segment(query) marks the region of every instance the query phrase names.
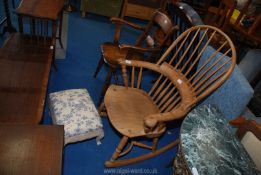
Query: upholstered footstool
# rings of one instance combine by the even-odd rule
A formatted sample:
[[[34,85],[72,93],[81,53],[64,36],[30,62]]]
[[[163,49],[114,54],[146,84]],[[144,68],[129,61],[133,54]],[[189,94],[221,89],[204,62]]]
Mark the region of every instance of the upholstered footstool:
[[[100,117],[90,96],[86,89],[74,89],[70,90],[67,90],[56,92],[49,94],[49,107],[52,119],[54,124],[59,125],[64,125],[65,136],[64,137],[65,141],[65,145],[69,143],[80,141],[96,137],[97,144],[100,144],[100,140],[104,137],[103,126]]]

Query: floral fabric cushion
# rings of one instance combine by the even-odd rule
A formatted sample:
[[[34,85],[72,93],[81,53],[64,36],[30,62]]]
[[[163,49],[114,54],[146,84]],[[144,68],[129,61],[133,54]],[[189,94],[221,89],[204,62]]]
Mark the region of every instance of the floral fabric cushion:
[[[52,119],[54,124],[59,125],[64,125],[65,135],[65,145],[69,143],[80,141],[91,138],[96,137],[97,143],[98,144],[100,143],[100,139],[102,139],[104,135],[103,128],[100,117],[87,90],[85,89],[74,89],[70,90],[67,90],[56,92],[49,94],[49,108],[51,113]]]

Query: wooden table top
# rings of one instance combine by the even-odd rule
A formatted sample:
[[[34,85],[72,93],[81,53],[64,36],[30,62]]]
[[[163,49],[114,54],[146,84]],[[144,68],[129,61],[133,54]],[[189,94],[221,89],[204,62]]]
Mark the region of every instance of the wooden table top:
[[[19,123],[36,124],[41,122],[44,105],[50,70],[52,62],[53,51],[48,44],[46,45],[38,45],[31,39],[27,36],[20,34],[16,34],[11,36],[9,40],[5,43],[4,47],[0,49],[0,123]],[[51,41],[48,39],[47,43]]]
[[[0,174],[25,174],[29,175],[31,174],[44,175],[53,174],[51,175],[61,174],[62,170],[63,141],[63,135],[64,133],[63,126],[53,125],[24,125],[0,124],[0,138],[1,142],[0,147]]]
[[[64,0],[22,0],[20,4],[16,10],[16,13],[19,14],[23,15],[36,17],[49,19],[54,20],[56,20],[58,17],[59,12],[61,11],[64,5]]]

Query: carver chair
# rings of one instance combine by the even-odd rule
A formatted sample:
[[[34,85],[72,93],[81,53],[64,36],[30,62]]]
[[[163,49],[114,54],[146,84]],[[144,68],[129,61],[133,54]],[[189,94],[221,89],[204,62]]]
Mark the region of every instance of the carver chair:
[[[171,21],[167,15],[159,11],[156,11],[149,22],[146,27],[141,26],[127,21],[120,18],[112,17],[111,20],[116,26],[114,38],[114,42],[106,42],[101,45],[101,49],[102,55],[100,59],[94,75],[95,79],[104,63],[108,64],[110,68],[105,82],[103,88],[101,95],[99,104],[100,104],[107,89],[110,84],[112,75],[116,70],[119,66],[117,62],[118,59],[142,60],[146,57],[150,59],[148,61],[155,62],[159,55],[165,45],[169,43],[172,35],[174,31],[178,29],[178,27],[173,25]],[[136,42],[132,45],[126,44],[119,44],[120,34],[121,34],[121,30],[124,25],[128,26],[137,30],[142,31],[141,35],[137,38]]]
[[[166,124],[171,121],[184,118],[189,111],[198,103],[217,89],[230,75],[236,63],[236,54],[234,46],[229,37],[220,30],[214,27],[205,25],[192,27],[184,32],[176,39],[162,56],[156,64],[134,60],[119,60],[122,68],[124,83],[125,86],[115,85],[111,85],[106,92],[104,102],[110,122],[115,129],[123,136],[118,146],[112,156],[110,160],[105,162],[105,166],[109,167],[122,166],[144,160],[155,156],[173,147],[179,143],[178,139],[157,150],[157,144],[160,136],[164,134],[166,130]],[[133,146],[137,146],[149,149],[153,152],[138,157],[122,160],[118,160],[118,158],[130,152]],[[211,41],[216,34],[222,36],[224,41],[218,49],[212,52],[208,51]],[[152,146],[137,141],[136,138],[145,138],[152,139]],[[151,80],[157,77],[153,84]],[[129,147],[125,148],[130,142]],[[130,74],[126,73],[130,70]]]

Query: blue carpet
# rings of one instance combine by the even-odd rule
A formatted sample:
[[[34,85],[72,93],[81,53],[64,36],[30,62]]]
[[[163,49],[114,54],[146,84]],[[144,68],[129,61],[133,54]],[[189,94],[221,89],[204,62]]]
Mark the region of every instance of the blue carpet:
[[[58,71],[56,71],[52,68],[49,80],[48,93],[54,92],[67,89],[80,88],[86,88],[89,92],[96,105],[97,103],[107,71],[105,66],[98,75],[97,79],[92,78],[100,56],[100,45],[105,41],[113,41],[114,27],[115,26],[110,23],[109,18],[98,16],[88,14],[84,19],[80,17],[79,13],[73,13],[69,15],[68,43],[66,59],[56,61],[58,67]],[[95,174],[99,175],[104,174],[146,174],[158,174],[163,175],[172,174],[172,163],[176,153],[176,148],[170,150],[154,158],[138,163],[132,165],[109,170],[104,167],[104,161],[109,160],[120,139],[119,135],[109,123],[107,118],[102,118],[105,135],[101,145],[97,146],[95,139],[88,140],[81,142],[67,145],[64,150],[63,174],[66,175]],[[179,128],[173,125],[169,131],[160,139],[159,146],[165,145],[171,141],[175,140],[179,134]],[[135,36],[137,33],[130,30],[126,29],[122,36],[122,41],[131,43],[135,37],[131,38],[129,36],[130,34]],[[46,103],[44,115],[43,124],[52,124],[51,118],[48,113],[48,106]],[[148,151],[140,148],[134,148],[133,152],[125,157],[133,157],[147,152]],[[2,43],[3,38],[1,38],[0,40]]]

